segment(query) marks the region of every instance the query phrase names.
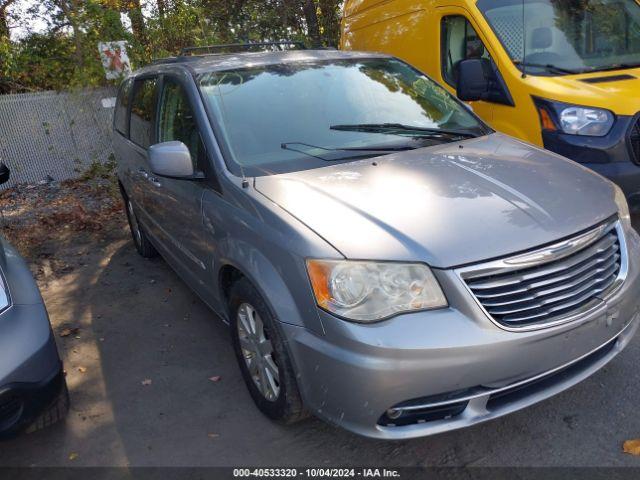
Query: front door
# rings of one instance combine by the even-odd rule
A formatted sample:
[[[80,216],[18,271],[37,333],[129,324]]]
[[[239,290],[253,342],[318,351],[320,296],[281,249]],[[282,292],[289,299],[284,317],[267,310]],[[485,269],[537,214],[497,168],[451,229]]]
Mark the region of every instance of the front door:
[[[198,180],[163,178],[151,174],[150,189],[145,199],[145,207],[153,221],[153,235],[160,240],[164,256],[176,270],[202,296],[208,299],[212,285],[207,259],[210,255],[209,247],[205,239],[202,217],[202,199],[205,191],[208,187],[206,180]],[[161,82],[157,114],[156,131],[157,143],[179,141],[185,144],[189,149],[196,173],[208,171],[205,165],[207,156],[193,112],[192,106],[182,79],[165,74]]]
[[[147,149],[153,141],[153,128],[156,96],[157,78],[153,77],[136,79],[132,88],[131,107],[128,125],[129,139],[126,143],[126,155],[120,154],[126,157],[127,172],[130,182],[128,194],[134,205],[138,217],[142,222],[144,227],[148,230],[149,220],[145,206],[145,199],[149,191],[148,170],[149,172]]]
[[[457,86],[458,66],[462,60],[477,58],[490,63],[493,62],[491,55],[484,41],[479,35],[463,9],[452,7],[443,7],[439,9],[440,16],[441,46],[440,53],[441,67],[439,72],[441,83],[455,95]],[[486,101],[471,102],[474,112],[488,123],[492,124],[494,109],[494,103]]]

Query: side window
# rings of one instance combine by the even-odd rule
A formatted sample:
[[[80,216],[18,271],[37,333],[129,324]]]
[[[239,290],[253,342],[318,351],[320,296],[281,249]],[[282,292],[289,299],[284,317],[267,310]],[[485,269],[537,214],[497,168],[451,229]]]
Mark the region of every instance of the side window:
[[[119,92],[114,113],[114,124],[117,131],[126,137],[129,135],[129,126],[127,117],[130,99],[131,88],[133,84],[133,80],[128,78],[122,85]]]
[[[195,170],[202,170],[204,157],[204,148],[187,95],[181,86],[167,77],[164,84],[161,100],[158,127],[158,142],[179,141],[185,144],[190,151]]]
[[[130,139],[137,144],[144,148],[148,148],[151,143],[151,136],[154,112],[154,97],[156,82],[155,78],[138,80],[134,84],[134,91],[132,100],[130,124]]]
[[[441,44],[442,52],[442,72],[444,80],[450,85],[455,87],[457,83],[457,73],[459,63],[463,60],[471,58],[483,58],[490,62],[490,56],[483,43],[467,19],[462,16],[456,15],[443,18],[441,26],[442,36]]]

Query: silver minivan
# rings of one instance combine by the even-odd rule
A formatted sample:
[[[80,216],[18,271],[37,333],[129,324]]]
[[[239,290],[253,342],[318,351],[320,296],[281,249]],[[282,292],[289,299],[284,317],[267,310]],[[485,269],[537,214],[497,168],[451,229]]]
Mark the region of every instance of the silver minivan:
[[[405,439],[464,427],[512,412],[549,397],[581,381],[605,365],[627,345],[640,321],[640,238],[632,228],[625,196],[614,184],[566,159],[491,130],[460,102],[415,68],[391,56],[354,52],[291,50],[179,56],[157,62],[129,76],[120,87],[114,121],[119,180],[135,245],[144,258],[160,253],[212,310],[228,322],[242,375],[258,408],[271,418],[288,424],[310,413],[361,435],[385,439]]]

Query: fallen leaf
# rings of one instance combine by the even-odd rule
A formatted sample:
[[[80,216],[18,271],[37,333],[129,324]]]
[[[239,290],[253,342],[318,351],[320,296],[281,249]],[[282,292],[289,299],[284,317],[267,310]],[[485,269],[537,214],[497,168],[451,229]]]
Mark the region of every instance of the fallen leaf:
[[[82,366],[81,366],[77,368],[80,373],[85,373],[87,370],[87,368]]]
[[[152,384],[152,380],[150,379],[145,379],[140,383],[144,386],[148,386]]]
[[[211,376],[213,377],[209,377],[209,380],[213,382],[217,382],[221,380],[221,376]]]
[[[59,336],[62,337],[67,337],[73,335],[77,335],[81,329],[73,327],[75,328],[65,328],[60,332]]]
[[[68,459],[71,461],[73,461],[77,459],[79,455],[79,454],[75,452],[71,452],[73,453],[70,453]]]
[[[626,453],[637,456],[640,456],[640,439],[632,439],[634,440],[629,440],[625,441],[623,445],[623,449],[624,453]]]

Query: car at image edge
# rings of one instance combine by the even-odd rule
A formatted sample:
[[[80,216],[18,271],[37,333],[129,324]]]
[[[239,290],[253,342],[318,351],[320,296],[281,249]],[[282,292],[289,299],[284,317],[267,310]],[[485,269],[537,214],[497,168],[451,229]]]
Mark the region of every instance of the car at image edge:
[[[69,407],[69,399],[63,366],[58,353],[45,305],[30,270],[21,256],[4,238],[0,237],[0,439],[11,438],[22,432],[30,433],[52,425],[65,417]],[[0,164],[0,183],[7,183],[10,173],[5,164]]]
[[[640,239],[631,226],[625,194],[608,180],[561,157],[491,130],[447,91],[409,65],[391,56],[369,53],[295,50],[291,51],[181,56],[157,62],[130,75],[120,87],[114,118],[118,176],[135,245],[144,258],[160,254],[184,280],[230,327],[233,345],[247,387],[258,408],[269,417],[288,424],[310,413],[364,436],[388,439],[412,438],[460,428],[507,414],[563,391],[600,369],[625,347],[636,330],[640,316]]]

